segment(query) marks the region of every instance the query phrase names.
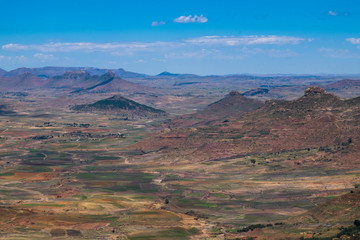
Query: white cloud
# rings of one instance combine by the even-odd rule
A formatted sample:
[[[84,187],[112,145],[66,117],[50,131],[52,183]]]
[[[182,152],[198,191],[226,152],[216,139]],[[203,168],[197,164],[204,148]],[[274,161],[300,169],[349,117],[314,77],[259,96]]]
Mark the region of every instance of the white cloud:
[[[37,53],[33,55],[34,57],[39,59],[43,61],[45,61],[50,60],[54,58],[54,55],[50,54]]]
[[[174,19],[174,22],[179,23],[196,23],[194,22],[200,23],[204,23],[208,22],[208,18],[207,18],[202,15],[198,16],[198,15],[193,16],[191,15],[187,16],[181,16],[177,18]]]
[[[296,37],[284,36],[277,36],[271,35],[273,36],[244,36],[240,37],[218,36],[207,36],[196,38],[186,40],[186,42],[194,44],[203,45],[223,45],[227,46],[248,45],[263,45],[267,44],[272,45],[295,44],[298,44],[308,39]],[[308,41],[312,41],[309,38]]]
[[[359,45],[359,46],[356,47],[360,48],[360,42],[360,38],[348,38],[345,40],[355,45]]]
[[[338,13],[333,11],[329,11],[328,14],[329,15],[333,16],[337,16],[338,14]]]
[[[167,23],[164,21],[153,21],[151,25],[151,26],[155,27],[156,26],[164,25]]]

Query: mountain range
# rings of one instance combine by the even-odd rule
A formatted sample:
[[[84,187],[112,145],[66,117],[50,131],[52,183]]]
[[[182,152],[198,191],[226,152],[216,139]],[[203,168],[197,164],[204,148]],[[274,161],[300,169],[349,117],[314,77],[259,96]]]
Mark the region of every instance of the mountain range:
[[[145,74],[141,74],[127,71],[121,68],[117,69],[104,69],[89,67],[54,67],[48,66],[50,67],[32,68],[25,68],[25,67],[12,70],[8,72],[4,70],[0,69],[0,76],[10,77],[26,73],[30,73],[37,76],[45,78],[49,78],[55,76],[61,75],[65,73],[70,71],[75,72],[83,71],[88,73],[91,75],[102,75],[110,71],[114,72],[118,76],[124,78],[135,78],[147,76]]]
[[[179,74],[166,71],[156,75],[149,75],[127,71],[121,68],[117,69],[105,69],[90,67],[48,67],[34,68],[20,68],[9,71],[0,69],[0,89],[4,91],[15,89],[21,91],[34,89],[37,91],[40,86],[43,89],[59,88],[68,89],[70,92],[93,87],[93,92],[98,90],[101,91],[107,91],[107,87],[94,87],[94,86],[101,83],[101,76],[105,75],[110,71],[117,77],[143,86],[150,87],[152,91],[163,89],[175,91],[179,89],[184,89],[192,91],[215,91],[228,92],[231,90],[243,91],[243,95],[263,100],[274,99],[284,99],[291,100],[295,97],[301,97],[300,92],[306,89],[307,86],[319,85],[328,90],[336,93],[343,97],[354,97],[360,94],[360,90],[356,82],[360,80],[360,75],[251,75],[247,74],[217,75],[201,76],[194,74]],[[112,90],[121,89],[116,83],[118,79],[116,78],[109,86]],[[334,84],[338,81],[343,81],[336,84]]]
[[[37,92],[45,89],[63,91],[70,93],[99,92],[107,92],[136,91],[145,92],[147,91],[156,92],[156,90],[123,79],[110,71],[107,72],[102,75],[91,75],[85,71],[66,71],[64,74],[47,78],[40,77],[30,72],[19,73],[19,75],[8,76],[10,75],[0,77],[0,88],[7,91],[14,91],[25,90],[30,91],[32,90]]]

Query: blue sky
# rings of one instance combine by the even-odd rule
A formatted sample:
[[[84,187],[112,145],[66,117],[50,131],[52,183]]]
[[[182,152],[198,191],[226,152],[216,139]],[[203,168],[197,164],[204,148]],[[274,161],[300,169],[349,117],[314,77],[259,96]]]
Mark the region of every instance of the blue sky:
[[[9,70],[20,67],[61,66],[85,66],[107,68],[123,68],[140,73],[155,74],[165,71],[181,73],[218,74],[251,73],[255,74],[278,73],[312,74],[321,73],[360,73],[360,1],[351,0],[335,1],[327,0],[277,1],[253,0],[191,1],[185,0],[161,1],[131,0],[133,1],[57,0],[52,1],[26,0],[1,0],[2,10],[0,17],[0,68]]]

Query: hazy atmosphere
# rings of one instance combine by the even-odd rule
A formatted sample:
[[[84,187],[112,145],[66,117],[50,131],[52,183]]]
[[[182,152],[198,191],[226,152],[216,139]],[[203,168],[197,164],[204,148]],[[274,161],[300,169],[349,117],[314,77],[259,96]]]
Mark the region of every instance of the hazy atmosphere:
[[[25,66],[29,67],[52,66],[68,66],[114,68],[122,67],[128,70],[149,74],[157,74],[165,70],[178,73],[193,73],[201,75],[247,73],[256,74],[279,73],[311,74],[318,73],[359,73],[360,57],[360,6],[358,0],[336,1],[329,0],[309,1],[234,1],[228,0],[220,1],[148,1],[115,1],[105,0],[100,2],[95,0],[59,1],[19,0],[15,1],[3,0],[0,18],[0,65],[7,70]]]

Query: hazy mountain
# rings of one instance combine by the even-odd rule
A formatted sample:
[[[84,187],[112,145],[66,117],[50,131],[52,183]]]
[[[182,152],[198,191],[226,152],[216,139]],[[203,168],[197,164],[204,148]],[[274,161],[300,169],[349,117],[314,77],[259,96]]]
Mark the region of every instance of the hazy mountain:
[[[88,73],[84,71],[68,71],[62,75],[51,77],[47,86],[47,87],[58,88],[72,88],[70,89],[82,88],[90,86],[95,84],[99,81],[97,78],[93,77]]]
[[[10,77],[26,73],[31,73],[34,75],[44,77],[46,78],[54,76],[61,75],[68,71],[82,71],[83,69],[84,68],[72,67],[52,67],[32,68],[28,68],[22,67],[24,68],[20,68],[12,70],[6,73],[5,77],[6,76]]]
[[[38,76],[47,78],[64,74],[70,71],[74,72],[78,72],[83,71],[88,73],[91,75],[101,75],[106,74],[109,69],[104,69],[89,67],[54,67],[48,66],[50,67],[32,68],[19,68],[5,73],[4,75],[7,76],[14,76],[26,73],[31,73]],[[125,71],[124,69],[120,68],[118,69],[112,69],[113,72],[120,77],[125,78],[143,77],[147,75],[143,74],[142,74]],[[0,74],[1,76],[1,71]]]
[[[148,91],[150,87],[142,86],[140,85],[123,79],[117,76],[113,73],[114,72],[109,71],[107,73],[101,76],[95,75],[96,76],[87,77],[86,84],[78,85],[76,86],[80,88],[80,89],[74,91],[74,93],[77,93],[82,92],[80,93],[89,92],[111,92],[128,91],[139,92]]]
[[[5,70],[0,68],[0,76],[2,76],[6,74],[8,72],[6,71]]]
[[[115,73],[118,76],[122,78],[130,78],[128,79],[133,78],[142,78],[147,76],[146,74],[142,74],[133,72],[127,71],[121,68],[117,69],[112,69],[111,71]]]
[[[22,74],[11,77],[0,77],[0,84],[2,89],[13,90],[36,89],[38,89],[45,86],[46,85],[48,81],[41,78],[37,76],[27,72]]]

